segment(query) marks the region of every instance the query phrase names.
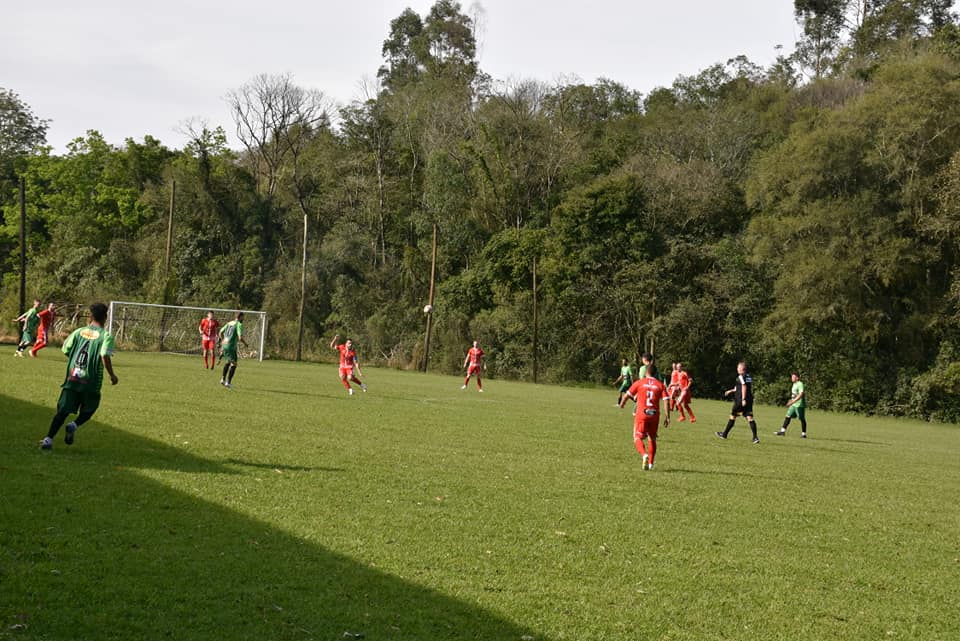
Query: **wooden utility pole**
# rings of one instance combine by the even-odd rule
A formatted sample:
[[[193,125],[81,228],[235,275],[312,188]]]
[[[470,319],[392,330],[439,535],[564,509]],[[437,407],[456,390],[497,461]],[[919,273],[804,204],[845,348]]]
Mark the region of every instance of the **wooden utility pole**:
[[[308,216],[304,212],[303,221],[303,241],[301,271],[301,288],[298,315],[298,336],[295,360],[300,362],[302,355],[302,344],[303,340],[306,278],[307,249],[308,239]]]
[[[171,261],[173,230],[173,218],[175,203],[176,181],[172,179],[171,184],[168,220],[168,226],[166,246],[165,259],[164,284],[165,288],[164,295],[164,303],[168,303],[167,298],[170,265]]]
[[[534,256],[532,268],[532,282],[533,304],[533,336],[532,341],[533,383],[537,383],[538,373],[538,332],[537,283],[536,260]]]
[[[426,331],[424,348],[423,371],[426,372],[428,368],[432,322],[433,304],[434,300],[437,250],[437,243],[438,231],[437,224],[433,223],[433,230],[432,252],[429,297],[428,303],[430,310],[426,315]]]
[[[26,234],[26,208],[25,185],[25,178],[21,176],[19,180],[20,227],[20,281],[19,300],[20,304],[19,313],[23,313],[26,309],[26,269],[27,257]]]

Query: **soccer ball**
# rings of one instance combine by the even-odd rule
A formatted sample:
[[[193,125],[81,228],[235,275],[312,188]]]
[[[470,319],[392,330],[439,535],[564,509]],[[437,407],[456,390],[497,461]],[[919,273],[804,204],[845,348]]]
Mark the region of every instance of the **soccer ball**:
[[[425,314],[429,314],[433,310],[433,306],[429,304],[428,304],[424,306],[423,311]]]

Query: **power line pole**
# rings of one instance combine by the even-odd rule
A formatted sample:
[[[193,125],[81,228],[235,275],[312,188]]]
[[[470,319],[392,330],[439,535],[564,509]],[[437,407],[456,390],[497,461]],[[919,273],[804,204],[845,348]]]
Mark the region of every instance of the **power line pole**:
[[[304,316],[305,302],[307,251],[308,237],[308,216],[306,211],[303,216],[303,242],[301,268],[301,286],[300,299],[298,313],[298,336],[295,360],[300,362],[302,355],[302,349],[304,326]]]
[[[424,348],[423,371],[426,372],[428,368],[429,355],[432,324],[432,317],[435,287],[436,264],[437,252],[437,241],[438,231],[437,224],[433,223],[433,234],[431,268],[429,298],[428,302],[429,310],[426,315],[426,332]]]
[[[20,307],[19,312],[22,313],[26,310],[26,265],[27,261],[26,232],[26,208],[25,185],[25,179],[22,175],[19,180],[20,227],[20,287],[19,296]]]
[[[536,258],[534,256],[532,268],[532,283],[533,305],[533,335],[532,339],[533,363],[533,383],[537,384],[538,372],[538,332],[537,283]]]

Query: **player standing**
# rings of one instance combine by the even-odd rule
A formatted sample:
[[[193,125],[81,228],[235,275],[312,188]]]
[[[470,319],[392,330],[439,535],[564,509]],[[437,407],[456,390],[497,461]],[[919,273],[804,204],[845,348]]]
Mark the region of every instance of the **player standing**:
[[[38,311],[41,300],[34,300],[33,306],[14,320],[16,322],[23,322],[23,327],[20,341],[14,355],[22,358],[22,352],[34,343],[36,336],[36,331],[40,321]]]
[[[614,386],[619,385],[617,405],[619,408],[624,395],[629,389],[633,382],[633,373],[632,369],[628,363],[627,359],[622,359],[622,364],[619,377],[614,382]]]
[[[675,402],[675,406],[680,415],[678,421],[679,422],[685,421],[685,411],[689,414],[691,423],[696,422],[696,417],[693,412],[690,404],[691,396],[690,388],[692,381],[687,371],[680,362],[676,363],[678,375],[677,379],[678,391]]]
[[[238,350],[238,343],[247,346],[242,334],[243,330],[242,322],[244,317],[243,312],[237,312],[235,319],[227,323],[220,328],[218,333],[221,341],[221,358],[227,361],[224,367],[220,384],[229,389],[232,385],[232,380],[235,374],[239,357]]]
[[[651,363],[646,366],[645,377],[639,379],[632,384],[625,397],[621,400],[620,407],[624,405],[627,398],[637,402],[637,410],[634,415],[634,442],[638,453],[642,454],[642,465],[644,470],[653,470],[660,416],[661,404],[665,410],[664,427],[668,427],[670,420],[670,410],[669,405],[666,401],[666,389],[662,382],[657,379],[655,366]],[[644,444],[645,439],[649,444]]]
[[[347,338],[344,344],[337,344],[340,335],[335,335],[331,341],[330,347],[339,352],[339,377],[342,383],[347,390],[349,395],[354,395],[354,390],[350,384],[351,381],[359,385],[365,393],[368,387],[353,373],[355,368],[359,376],[363,376],[359,363],[356,351],[353,348],[353,344],[351,339]]]
[[[466,377],[460,390],[465,390],[469,381],[472,376],[476,376],[478,388],[478,392],[483,393],[481,377],[481,370],[486,368],[482,361],[485,353],[479,346],[478,341],[474,340],[471,347],[467,352],[463,366],[467,368]]]
[[[680,363],[674,361],[671,365],[671,373],[669,385],[667,388],[668,402],[671,410],[676,409],[676,403],[675,403],[680,391],[679,380],[679,369]]]
[[[752,443],[757,445],[759,441],[757,427],[753,414],[753,400],[752,377],[747,371],[746,361],[739,361],[737,368],[738,375],[736,379],[734,388],[725,391],[724,396],[734,395],[734,400],[729,419],[724,431],[715,433],[719,438],[726,439],[734,425],[737,416],[741,415],[746,418],[753,434]]]
[[[55,316],[55,305],[49,302],[46,309],[38,313],[39,323],[39,328],[37,334],[36,341],[33,347],[30,351],[30,356],[36,359],[38,351],[47,345],[49,337],[49,333],[52,328]]]
[[[77,419],[67,424],[64,441],[68,446],[73,443],[77,429],[91,418],[99,406],[104,368],[109,375],[112,385],[119,383],[112,366],[112,356],[114,348],[114,337],[103,328],[107,318],[107,305],[95,302],[90,308],[91,319],[89,324],[72,332],[62,346],[62,352],[69,358],[65,381],[61,386],[61,392],[57,405],[57,413],[53,418],[47,435],[41,442],[41,449],[52,449],[53,440],[69,414],[78,413]]]
[[[209,369],[213,370],[216,365],[216,357],[215,348],[218,335],[219,326],[219,322],[215,319],[212,311],[208,311],[205,318],[201,319],[199,326],[199,332],[201,336],[201,340],[203,355],[204,368],[208,369],[208,353],[209,355]]]
[[[805,388],[798,372],[794,371],[791,375],[792,386],[790,399],[787,403],[787,413],[781,428],[775,435],[780,436],[784,436],[792,418],[798,418],[801,423],[801,438],[807,438],[807,426],[805,418],[805,407],[806,403],[805,394]]]

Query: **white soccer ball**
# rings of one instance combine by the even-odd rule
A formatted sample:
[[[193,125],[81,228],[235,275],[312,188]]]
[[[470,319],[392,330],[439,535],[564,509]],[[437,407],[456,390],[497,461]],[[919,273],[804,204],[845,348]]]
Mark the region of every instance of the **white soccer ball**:
[[[429,304],[428,304],[424,306],[423,311],[426,315],[432,312],[433,308],[433,306]]]

